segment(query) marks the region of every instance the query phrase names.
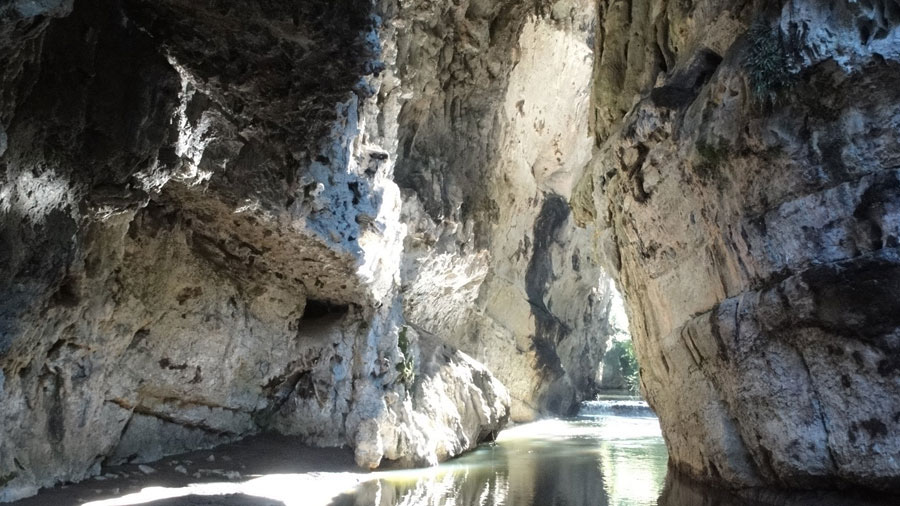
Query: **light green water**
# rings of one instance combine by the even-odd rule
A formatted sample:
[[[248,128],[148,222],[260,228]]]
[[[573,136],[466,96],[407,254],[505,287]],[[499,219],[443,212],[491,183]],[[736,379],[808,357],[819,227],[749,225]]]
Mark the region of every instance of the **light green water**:
[[[431,469],[379,472],[376,478],[337,498],[330,506],[876,506],[897,506],[900,498],[881,494],[860,494],[810,490],[792,493],[771,489],[755,489],[736,495],[715,487],[706,487],[667,473],[667,453],[657,421],[644,403],[628,400],[608,400],[585,403],[582,407],[583,416],[572,420],[545,420],[504,430],[495,444],[485,445],[466,455]]]
[[[354,493],[343,496],[334,502],[334,506],[394,506],[477,506],[645,506],[656,505],[665,481],[667,465],[667,455],[656,418],[649,417],[597,416],[571,420],[545,420],[504,430],[495,444],[485,445],[467,455],[431,469],[379,473],[380,479],[362,485]]]

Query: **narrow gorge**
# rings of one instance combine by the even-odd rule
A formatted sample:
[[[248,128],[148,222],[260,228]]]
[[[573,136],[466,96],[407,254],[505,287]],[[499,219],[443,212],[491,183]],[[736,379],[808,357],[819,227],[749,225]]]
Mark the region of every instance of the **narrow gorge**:
[[[107,466],[144,463],[269,432],[298,438],[309,447],[350,447],[359,468],[434,466],[494,439],[507,424],[575,414],[581,402],[628,383],[611,372],[612,351],[629,328],[639,366],[639,389],[659,418],[671,470],[698,482],[734,490],[863,490],[877,494],[900,493],[900,49],[900,3],[896,0],[207,0],[5,0],[0,12],[0,503],[22,499],[48,487],[95,477]]]

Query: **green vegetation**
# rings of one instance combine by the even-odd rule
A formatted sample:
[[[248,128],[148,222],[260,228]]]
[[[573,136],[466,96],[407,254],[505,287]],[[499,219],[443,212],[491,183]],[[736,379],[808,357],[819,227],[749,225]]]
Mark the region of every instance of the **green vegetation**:
[[[752,94],[757,103],[764,106],[772,106],[779,102],[782,93],[793,85],[794,77],[790,70],[790,58],[780,30],[761,20],[757,20],[752,24],[747,33],[748,48],[743,61],[743,66],[747,73]]]
[[[629,391],[634,395],[640,395],[640,371],[635,354],[632,339],[625,339],[627,340],[614,341],[612,347],[609,352],[616,358],[618,358],[618,364]]]
[[[411,387],[415,379],[415,374],[414,361],[409,349],[410,344],[407,335],[408,328],[403,325],[398,334],[398,347],[402,356],[401,361],[396,364],[396,369],[399,373],[401,380],[407,388]]]
[[[707,143],[699,140],[696,144],[696,148],[698,155],[698,161],[694,164],[694,168],[697,174],[702,180],[707,181],[715,180],[719,172],[721,165],[727,162],[730,156],[728,146],[723,143],[718,145]]]

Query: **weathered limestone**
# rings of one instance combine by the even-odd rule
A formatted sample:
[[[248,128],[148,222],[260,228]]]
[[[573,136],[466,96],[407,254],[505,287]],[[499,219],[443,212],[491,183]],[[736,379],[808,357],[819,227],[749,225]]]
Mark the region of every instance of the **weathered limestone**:
[[[569,410],[597,386],[609,293],[592,246],[592,230],[576,228],[565,201],[593,149],[588,129],[594,10],[589,2],[559,2],[551,8],[516,2],[475,2],[444,6],[428,2],[238,2],[50,0],[12,3],[0,8],[0,334],[0,501],[15,499],[63,480],[82,480],[110,462],[147,462],[176,452],[212,446],[267,429],[300,436],[310,444],[354,446],[358,465],[377,468],[386,458],[407,465],[432,465],[494,436],[508,419]]]
[[[769,2],[648,2],[634,3],[630,25],[614,31],[610,26],[625,4],[605,1],[600,10],[610,16],[599,49],[596,114],[599,149],[572,202],[578,220],[600,225],[601,245],[626,297],[642,375],[642,389],[659,416],[674,464],[692,476],[742,487],[765,485],[800,487],[851,485],[896,489],[900,484],[898,422],[900,392],[896,364],[898,269],[900,154],[897,80],[900,75],[900,19],[896,2]],[[752,57],[780,62],[768,74],[753,69]],[[625,93],[618,101],[607,101],[609,93]]]
[[[268,430],[300,435],[313,445],[353,445],[359,465],[373,468],[387,458],[409,465],[430,464],[469,449],[511,419],[526,420],[547,412],[564,413],[598,389],[610,324],[611,274],[625,295],[642,371],[642,389],[659,414],[674,464],[694,477],[740,487],[850,485],[896,490],[900,477],[897,297],[900,293],[900,113],[900,12],[895,1],[600,1],[336,1],[200,3],[184,0],[7,1],[0,14],[0,500],[14,499],[56,482],[89,477],[105,462],[143,461]]]
[[[215,13],[177,2],[126,2],[121,5],[83,1],[74,6],[26,3],[3,11],[3,103],[2,258],[4,303],[0,312],[0,403],[0,500],[14,499],[61,480],[78,480],[97,472],[102,463],[152,460],[166,454],[217,444],[265,429],[300,435],[314,445],[357,445],[360,465],[376,466],[385,458],[428,464],[463,452],[498,430],[507,419],[507,391],[481,367],[452,349],[441,355],[419,353],[419,343],[401,353],[396,342],[404,324],[397,292],[404,227],[399,223],[400,197],[369,111],[376,104],[360,101],[378,90],[378,45],[371,13],[331,2],[266,10],[251,2]],[[380,432],[403,430],[402,438],[376,452],[359,445],[370,440],[372,422]],[[458,394],[461,405],[413,405],[411,400]],[[412,360],[419,379],[406,386],[395,365]]]
[[[402,188],[416,192],[404,199],[404,221],[409,223],[403,277],[407,319],[421,327],[437,333],[483,363],[511,390],[513,420],[529,420],[544,409],[565,414],[597,389],[599,365],[606,342],[610,292],[592,244],[593,229],[576,229],[566,202],[580,172],[590,158],[593,142],[588,131],[595,9],[590,1],[558,2],[542,16],[512,18],[526,7],[516,1],[439,7],[408,21],[400,16],[406,29],[397,44],[411,53],[406,59],[427,67],[403,67],[412,85],[428,90],[406,101],[400,114],[401,135],[397,179]]]

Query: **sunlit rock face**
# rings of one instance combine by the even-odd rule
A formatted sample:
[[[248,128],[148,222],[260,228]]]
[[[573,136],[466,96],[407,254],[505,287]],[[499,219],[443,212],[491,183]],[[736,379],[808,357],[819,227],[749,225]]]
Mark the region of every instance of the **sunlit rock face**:
[[[509,1],[437,5],[431,2],[356,1],[238,2],[50,0],[6,3],[0,10],[0,406],[0,500],[16,499],[59,481],[84,479],[109,463],[150,461],[165,455],[218,444],[266,429],[300,436],[313,445],[351,445],[362,467],[377,467],[385,460],[424,466],[458,454],[493,436],[510,416],[524,420],[542,412],[566,412],[597,387],[611,293],[594,245],[597,227],[578,228],[567,203],[595,142],[588,130],[596,11],[588,1],[558,2],[552,6]]]
[[[739,486],[772,485],[795,487],[858,485],[896,489],[900,484],[900,465],[897,296],[900,292],[900,190],[899,89],[900,67],[900,19],[896,2],[797,2],[600,2],[605,37],[598,41],[595,117],[598,151],[572,202],[577,219],[600,227],[600,244],[627,299],[631,328],[642,370],[642,389],[659,416],[674,465],[695,477]]]
[[[693,477],[740,486],[804,487],[850,485],[897,489],[900,477],[897,297],[900,293],[900,114],[900,15],[895,1],[599,1],[328,1],[46,0],[6,2],[0,9],[0,414],[0,500],[21,497],[41,486],[93,475],[104,462],[143,461],[268,430],[298,435],[314,445],[353,445],[360,466],[431,464],[471,448],[512,419],[567,412],[601,383],[613,292],[605,267],[625,294],[641,366],[642,389],[659,415],[674,465]]]
[[[567,203],[574,185],[592,154],[593,139],[589,132],[591,81],[596,13],[592,1],[558,2],[533,16],[525,2],[434,3],[424,13],[409,7],[398,12],[403,28],[397,39],[398,74],[411,90],[401,109],[396,180],[404,191],[403,220],[409,227],[402,277],[406,316],[412,324],[438,334],[486,365],[511,391],[513,420],[529,420],[541,412],[567,413],[597,389],[600,361],[610,330],[607,323],[612,293],[593,244],[594,227],[577,228]]]

